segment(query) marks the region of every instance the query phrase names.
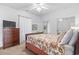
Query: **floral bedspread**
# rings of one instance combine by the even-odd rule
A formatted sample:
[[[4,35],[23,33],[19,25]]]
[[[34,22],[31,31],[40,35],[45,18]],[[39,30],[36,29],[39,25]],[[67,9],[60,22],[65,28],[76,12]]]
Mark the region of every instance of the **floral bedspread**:
[[[27,38],[27,42],[32,44],[37,47],[41,49],[45,52],[49,54],[58,55],[60,55],[64,54],[64,48],[59,45],[58,39],[59,35],[47,34],[37,34],[35,35],[28,35]]]

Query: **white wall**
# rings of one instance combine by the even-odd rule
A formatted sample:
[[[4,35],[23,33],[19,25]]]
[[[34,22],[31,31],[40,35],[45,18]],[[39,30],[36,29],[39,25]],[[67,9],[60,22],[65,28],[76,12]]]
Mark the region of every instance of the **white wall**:
[[[32,19],[32,24],[37,24],[38,26],[38,30],[34,31],[31,32],[42,32],[43,30],[43,25],[42,27],[43,21],[40,16],[34,15],[28,12],[26,12],[19,10],[18,15],[23,16],[27,18]]]
[[[17,11],[13,9],[3,6],[0,6],[0,47],[4,46],[3,45],[3,31],[2,33],[3,27],[3,20],[13,21],[17,22],[17,14],[16,13]],[[16,24],[17,26],[17,23]]]
[[[43,21],[40,16],[37,16],[38,18],[34,20],[32,20],[32,24],[37,24],[38,26],[38,30],[32,31],[35,32],[43,32]]]
[[[3,42],[2,38],[3,40],[3,37],[2,28],[3,30],[2,25],[2,20],[15,21],[16,23],[16,27],[18,27],[18,15],[24,16],[28,18],[31,18],[33,23],[39,23],[40,24],[39,20],[38,16],[31,14],[31,13],[20,10],[18,10],[5,6],[0,6],[0,47],[4,46],[3,45],[2,42]],[[42,28],[40,28],[39,32],[41,29]],[[39,24],[39,28],[40,26]],[[37,20],[37,21],[36,22],[36,20]]]
[[[44,19],[46,22],[48,19],[49,23],[49,28],[48,32],[51,33],[56,34],[57,32],[57,18],[63,18],[75,16],[76,20],[75,18],[75,25],[78,26],[79,26],[79,7],[77,6],[78,7],[74,6],[76,7],[70,7],[66,6],[68,7],[64,8],[63,7],[54,11],[52,9],[51,13],[44,16],[41,18]]]

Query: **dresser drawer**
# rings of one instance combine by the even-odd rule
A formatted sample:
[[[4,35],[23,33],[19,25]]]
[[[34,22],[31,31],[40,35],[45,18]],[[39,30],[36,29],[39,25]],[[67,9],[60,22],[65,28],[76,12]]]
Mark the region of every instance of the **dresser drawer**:
[[[19,28],[4,28],[3,33],[3,47],[6,47],[4,48],[12,46],[19,44]]]

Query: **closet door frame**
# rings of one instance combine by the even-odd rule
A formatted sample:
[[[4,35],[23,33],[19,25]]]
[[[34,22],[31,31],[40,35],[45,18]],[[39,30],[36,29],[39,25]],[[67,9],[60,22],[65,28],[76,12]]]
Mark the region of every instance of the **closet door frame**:
[[[21,26],[20,27],[21,23],[20,25],[21,18],[26,18],[26,20],[30,20],[31,24],[30,23],[29,28],[31,25],[31,31],[29,32],[28,33],[30,33],[32,30],[32,22],[31,21],[32,19],[28,17],[24,16],[18,15],[18,28],[20,28],[20,40],[20,44],[24,42],[21,41],[22,39],[21,40],[22,37]],[[27,34],[27,32],[25,33],[26,34]],[[24,34],[24,36],[25,36],[25,35]],[[25,39],[24,40],[25,42]]]

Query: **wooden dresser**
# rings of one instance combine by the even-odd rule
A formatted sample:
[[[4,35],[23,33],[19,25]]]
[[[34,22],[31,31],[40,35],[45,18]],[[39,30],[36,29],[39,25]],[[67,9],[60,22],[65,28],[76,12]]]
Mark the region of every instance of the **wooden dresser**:
[[[3,31],[3,48],[5,48],[17,45],[18,43],[19,45],[19,28],[4,28]]]

